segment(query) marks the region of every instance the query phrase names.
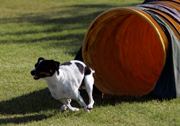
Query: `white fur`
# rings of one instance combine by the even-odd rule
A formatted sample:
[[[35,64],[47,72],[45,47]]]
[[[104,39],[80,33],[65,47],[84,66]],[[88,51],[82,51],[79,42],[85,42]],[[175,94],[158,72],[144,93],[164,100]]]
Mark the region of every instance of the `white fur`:
[[[61,111],[64,112],[67,108],[72,111],[79,111],[79,109],[71,106],[71,99],[73,99],[77,101],[84,110],[85,112],[89,112],[88,108],[89,109],[92,109],[94,104],[93,96],[92,95],[94,81],[93,74],[94,72],[91,68],[91,72],[89,75],[85,75],[81,73],[75,63],[79,63],[83,65],[85,67],[86,65],[82,62],[74,60],[69,62],[73,63],[70,65],[63,65],[59,66],[59,75],[57,74],[58,72],[56,71],[53,76],[44,78],[48,86],[49,90],[51,93],[52,97],[60,101],[64,104],[61,108]],[[85,88],[88,94],[89,98],[89,103],[87,107],[83,99],[80,94],[79,89],[84,78],[84,84],[85,84],[84,88]]]

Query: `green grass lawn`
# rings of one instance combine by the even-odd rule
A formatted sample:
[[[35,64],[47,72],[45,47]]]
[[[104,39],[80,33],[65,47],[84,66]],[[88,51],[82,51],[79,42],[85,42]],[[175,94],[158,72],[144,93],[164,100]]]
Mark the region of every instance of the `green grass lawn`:
[[[103,12],[113,8],[127,6],[135,6],[143,2],[143,0],[84,0],[30,0],[0,0],[0,64],[1,68],[0,77],[0,125],[51,125],[90,125],[138,125],[180,125],[180,99],[158,101],[148,96],[139,98],[129,97],[106,96],[102,99],[101,95],[94,94],[95,105],[89,114],[84,112],[81,107],[80,112],[71,112],[67,111],[62,114],[60,110],[62,103],[52,98],[44,80],[35,81],[29,72],[34,68],[35,63],[39,57],[43,57],[47,59],[52,59],[60,61],[62,63],[73,59],[81,46],[85,35],[89,25],[97,16]],[[87,94],[84,92],[83,96],[86,102],[88,101]],[[80,107],[75,101],[71,104],[74,106]]]

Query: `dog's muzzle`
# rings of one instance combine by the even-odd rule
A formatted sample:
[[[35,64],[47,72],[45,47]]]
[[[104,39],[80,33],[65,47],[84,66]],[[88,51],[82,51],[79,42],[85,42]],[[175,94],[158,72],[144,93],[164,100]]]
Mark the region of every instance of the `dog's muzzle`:
[[[35,76],[35,70],[32,70],[31,73],[32,76]]]
[[[35,69],[31,71],[31,75],[34,76],[35,81],[36,80],[40,79],[41,78],[37,76],[36,73]]]

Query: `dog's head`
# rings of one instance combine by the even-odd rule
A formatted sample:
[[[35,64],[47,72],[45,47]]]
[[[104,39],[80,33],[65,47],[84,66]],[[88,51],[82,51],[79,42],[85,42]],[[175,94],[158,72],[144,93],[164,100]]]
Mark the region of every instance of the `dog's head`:
[[[45,60],[45,59],[41,57],[37,60],[39,61],[35,64],[35,70],[34,68],[31,72],[31,75],[34,76],[34,79],[37,80],[41,78],[44,78],[53,76],[53,75],[57,70],[58,75],[59,74],[59,70],[58,72],[59,68],[60,62],[52,60]]]

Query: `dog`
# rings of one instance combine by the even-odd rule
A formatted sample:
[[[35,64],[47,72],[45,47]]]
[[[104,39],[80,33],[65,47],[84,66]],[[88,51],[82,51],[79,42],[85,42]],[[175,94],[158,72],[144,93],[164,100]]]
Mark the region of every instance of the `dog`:
[[[94,81],[93,74],[95,71],[90,68],[82,62],[77,60],[73,60],[68,62],[66,62],[60,65],[60,62],[52,60],[46,60],[42,57],[40,57],[35,65],[35,69],[32,70],[31,73],[35,80],[41,79],[41,78],[45,80],[48,86],[50,92],[53,98],[60,101],[64,104],[61,108],[62,113],[63,112],[68,109],[71,111],[79,111],[79,108],[73,107],[71,105],[71,99],[75,100],[78,102],[85,112],[89,112],[89,110],[93,108],[94,102],[93,96],[92,95],[93,91],[93,87]],[[87,107],[86,104],[80,94],[79,89],[85,89],[88,94],[89,98],[89,103]]]

